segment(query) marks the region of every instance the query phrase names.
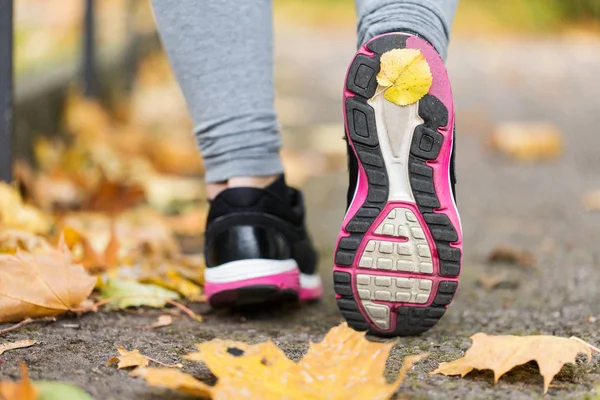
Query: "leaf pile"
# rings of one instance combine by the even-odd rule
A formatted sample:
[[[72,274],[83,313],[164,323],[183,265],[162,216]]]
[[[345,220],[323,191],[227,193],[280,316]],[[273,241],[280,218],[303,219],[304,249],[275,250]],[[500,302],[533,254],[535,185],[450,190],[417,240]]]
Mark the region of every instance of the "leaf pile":
[[[178,235],[202,236],[207,209],[203,185],[203,166],[190,131],[192,126],[185,112],[185,106],[172,77],[165,56],[150,56],[142,62],[134,89],[128,102],[109,112],[98,103],[73,92],[66,102],[64,119],[67,135],[37,139],[34,144],[35,169],[20,161],[15,164],[13,186],[0,182],[0,322],[19,321],[86,309],[80,305],[96,290],[103,299],[120,297],[110,304],[120,308],[142,306],[165,307],[165,300],[183,299],[203,301],[203,276],[204,262],[201,258],[184,256],[177,239]]]

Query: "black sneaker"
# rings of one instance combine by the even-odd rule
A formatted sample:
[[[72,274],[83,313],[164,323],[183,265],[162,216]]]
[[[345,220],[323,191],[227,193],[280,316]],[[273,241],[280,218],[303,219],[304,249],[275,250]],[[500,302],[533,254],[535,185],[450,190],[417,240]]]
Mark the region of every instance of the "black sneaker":
[[[205,272],[205,292],[209,303],[214,307],[229,307],[257,303],[288,300],[315,300],[322,296],[322,283],[316,269],[317,255],[304,226],[305,212],[301,192],[287,186],[283,175],[265,189],[243,187],[226,189],[212,201],[207,222],[205,252],[207,268]]]
[[[392,33],[377,37],[361,47],[349,67],[344,93],[345,120],[349,149],[350,180],[348,209],[342,225],[335,254],[334,283],[338,306],[351,327],[383,336],[414,335],[428,330],[443,316],[457,289],[462,257],[462,235],[460,221],[453,194],[454,180],[453,162],[454,134],[454,112],[451,88],[444,63],[434,48],[425,40],[409,34]],[[399,106],[385,99],[382,88],[378,88],[376,77],[380,70],[380,57],[389,50],[406,49],[419,49],[429,66],[433,80],[428,93],[414,104]]]

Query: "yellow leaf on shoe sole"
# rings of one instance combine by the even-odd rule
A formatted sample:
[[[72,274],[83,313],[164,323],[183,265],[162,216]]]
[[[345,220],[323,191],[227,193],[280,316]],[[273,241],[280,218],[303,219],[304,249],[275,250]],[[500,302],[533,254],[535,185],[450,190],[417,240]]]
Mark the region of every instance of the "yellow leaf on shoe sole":
[[[415,103],[428,93],[432,83],[432,77],[430,68],[424,56],[419,49],[394,49],[387,52],[383,53],[380,59],[380,71],[377,76],[377,81],[380,86],[386,88],[384,94],[385,99],[399,106],[405,106]]]

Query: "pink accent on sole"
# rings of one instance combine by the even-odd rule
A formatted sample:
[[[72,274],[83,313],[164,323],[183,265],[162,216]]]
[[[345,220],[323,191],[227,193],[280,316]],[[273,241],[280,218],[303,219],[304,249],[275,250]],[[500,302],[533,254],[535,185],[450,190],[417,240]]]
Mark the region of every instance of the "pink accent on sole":
[[[440,266],[441,262],[436,243],[427,222],[416,204],[403,201],[388,201],[371,224],[364,234],[347,232],[347,227],[367,200],[369,193],[368,175],[351,135],[346,107],[347,100],[355,97],[361,101],[368,97],[359,90],[360,96],[347,88],[351,85],[365,80],[356,80],[357,75],[352,76],[353,81],[349,81],[350,71],[360,54],[371,58],[380,57],[367,47],[371,42],[393,34],[404,39],[406,48],[419,49],[425,57],[431,69],[433,80],[429,94],[443,104],[447,112],[447,124],[436,129],[444,137],[437,158],[420,161],[432,170],[431,179],[440,207],[427,211],[429,217],[439,214],[447,216],[459,240],[445,244],[445,254],[454,249],[460,250],[458,271],[462,262],[462,235],[460,221],[451,188],[449,173],[453,145],[454,109],[451,88],[443,60],[429,43],[417,37],[404,34],[392,33],[376,37],[359,49],[347,72],[344,90],[344,119],[348,142],[358,161],[358,180],[353,199],[344,218],[336,246],[336,260],[338,251],[354,253],[352,264],[334,265],[334,282],[337,274],[336,288],[338,305],[352,327],[352,319],[356,329],[365,330],[365,321],[373,333],[388,335],[420,333],[430,328],[441,316],[452,299],[458,285],[458,275],[441,275]],[[427,271],[416,264],[414,273],[394,267],[388,269],[370,264],[364,267],[358,265],[370,241],[384,241],[395,245],[410,240],[400,236],[387,236],[374,232],[392,210],[398,208],[408,210],[413,213],[424,234],[424,239],[412,242],[423,244],[425,240],[429,248],[431,261]],[[418,286],[424,281],[431,281],[429,295],[426,302],[422,297],[418,302],[414,299],[420,289],[407,289],[417,291],[409,301],[387,301],[366,297],[359,296],[357,274],[363,274],[388,282],[381,277],[392,279],[390,293],[394,297],[394,279],[414,280]],[[384,308],[389,309],[388,325],[376,323],[373,316],[365,308],[365,304],[381,313]],[[340,250],[340,241],[351,236],[360,240],[358,247],[346,247]],[[401,314],[403,324],[417,316],[420,326],[399,326],[398,318]],[[371,285],[371,293],[382,288],[376,288],[368,282],[362,286],[363,290]],[[362,322],[356,319],[356,306],[364,318]],[[363,71],[367,71],[374,66],[366,62]],[[445,262],[457,263],[446,255]],[[372,136],[371,125],[366,129]],[[361,143],[361,152],[367,148]],[[370,79],[374,79],[376,70]],[[364,91],[367,87],[359,86]]]
[[[314,288],[300,288],[299,300],[302,301],[308,301],[317,300],[321,298],[323,294],[323,288],[324,287],[321,286]]]
[[[273,275],[225,283],[214,283],[206,282],[205,287],[205,293],[209,302],[214,295],[228,291],[232,291],[243,288],[249,288],[255,286],[270,286],[278,288],[280,290],[288,290],[298,292],[300,291],[299,274],[299,270],[295,270]]]

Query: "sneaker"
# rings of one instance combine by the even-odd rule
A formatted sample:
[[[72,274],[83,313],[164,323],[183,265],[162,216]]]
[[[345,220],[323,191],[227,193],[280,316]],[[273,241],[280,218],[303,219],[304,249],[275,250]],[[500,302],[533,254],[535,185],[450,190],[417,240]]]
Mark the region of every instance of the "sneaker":
[[[288,187],[283,176],[265,189],[244,187],[225,189],[211,203],[207,221],[205,252],[207,268],[205,272],[205,294],[212,307],[231,307],[259,303],[318,299],[323,294],[321,280],[317,272],[317,256],[304,224],[305,215],[302,194],[298,191]]]
[[[348,209],[341,228],[335,252],[334,285],[339,308],[351,327],[381,336],[415,335],[428,330],[443,316],[457,289],[462,257],[462,231],[454,197],[453,147],[454,137],[454,111],[451,89],[444,63],[436,51],[427,41],[409,34],[392,33],[377,37],[361,47],[349,67],[344,93],[345,125],[348,140],[350,175]],[[402,107],[385,100],[376,80],[380,67],[380,56],[387,51],[398,48],[420,49],[430,67],[434,80],[428,94],[415,104]]]

